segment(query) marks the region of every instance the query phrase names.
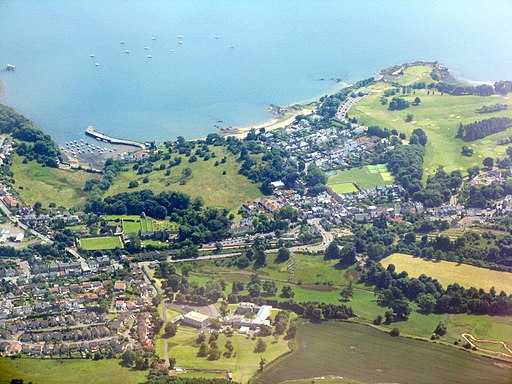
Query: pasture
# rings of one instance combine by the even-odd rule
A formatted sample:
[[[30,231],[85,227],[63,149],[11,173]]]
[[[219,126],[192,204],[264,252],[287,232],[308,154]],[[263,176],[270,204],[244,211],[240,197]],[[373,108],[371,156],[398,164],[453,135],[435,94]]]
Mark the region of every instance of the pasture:
[[[437,92],[428,94],[427,90],[421,89],[415,90],[414,94],[406,95],[405,99],[412,102],[415,97],[420,97],[421,101],[419,105],[410,107],[400,111],[391,111],[387,109],[389,105],[382,105],[380,99],[385,91],[394,88],[383,81],[369,87],[373,93],[363,98],[360,103],[349,110],[349,118],[356,118],[359,123],[369,126],[375,125],[405,133],[409,136],[415,128],[422,128],[428,136],[424,166],[426,174],[432,174],[439,165],[444,166],[445,170],[450,171],[457,169],[463,171],[472,166],[481,166],[483,158],[489,156],[494,158],[504,156],[507,146],[497,144],[498,140],[512,135],[512,128],[502,132],[488,136],[482,139],[467,143],[455,137],[460,123],[468,123],[485,118],[498,117],[512,117],[512,101],[509,96],[494,95],[490,96],[453,96]],[[433,82],[425,73],[426,69],[422,67],[410,67],[398,82],[402,84],[410,84],[416,81]],[[497,103],[510,105],[508,110],[482,115],[474,111],[484,105],[491,105]],[[470,146],[475,152],[472,157],[463,157],[460,149],[465,145]],[[407,114],[413,114],[414,118],[411,122],[405,122]]]
[[[83,238],[78,240],[80,249],[89,251],[94,250],[103,250],[119,248],[123,248],[122,242],[119,236],[108,236],[104,237],[99,237]]]
[[[16,191],[24,203],[31,205],[38,201],[42,203],[43,207],[48,207],[49,203],[54,203],[58,207],[63,206],[67,208],[83,206],[87,197],[87,193],[82,190],[87,180],[98,178],[98,175],[78,170],[64,170],[55,168],[45,167],[33,160],[23,165],[23,158],[15,154],[12,157],[12,164],[10,168],[14,175],[14,179],[16,182],[13,186]]]
[[[450,284],[458,283],[466,288],[474,287],[478,289],[482,288],[488,291],[494,286],[498,293],[503,290],[508,293],[512,293],[512,273],[491,270],[464,264],[458,264],[454,262],[444,261],[430,261],[405,254],[395,253],[381,260],[381,264],[386,267],[390,264],[394,264],[398,272],[405,271],[412,277],[417,277],[423,273],[436,279],[445,287]]]
[[[392,184],[394,180],[393,176],[389,173],[385,164],[365,166],[348,170],[340,171],[328,178],[328,185],[337,193],[348,193],[357,191],[352,183],[356,183],[361,190],[365,190],[369,188],[373,188],[377,186]],[[348,190],[347,185],[351,185],[354,190]],[[349,192],[344,192],[346,187]]]
[[[125,368],[119,365],[120,360],[116,359],[106,359],[97,361],[81,359],[32,359],[24,358],[18,359],[0,358],[0,383],[8,383],[13,379],[23,379],[25,383],[72,384],[90,383],[103,384],[117,383],[130,384],[135,384],[144,381],[148,371],[136,371]]]
[[[163,191],[175,191],[189,194],[192,198],[201,197],[207,206],[213,207],[224,208],[236,213],[244,202],[262,197],[259,187],[244,176],[238,173],[242,164],[236,161],[237,157],[230,154],[222,147],[209,147],[217,156],[206,161],[198,156],[197,161],[190,163],[188,157],[184,155],[173,155],[172,160],[177,156],[182,158],[181,164],[168,168],[168,161],[162,160],[156,161],[153,165],[154,170],[148,174],[139,175],[136,170],[132,170],[132,165],[127,166],[126,170],[117,175],[110,189],[106,192],[105,196],[111,196],[123,192],[129,192],[148,189],[157,194]],[[184,177],[182,171],[188,167],[192,172],[190,177]],[[139,185],[137,188],[128,188],[130,181],[137,181]],[[220,161],[225,155],[227,160],[224,164]],[[162,164],[166,165],[164,171],[159,168]],[[169,176],[165,175],[167,169],[171,172]],[[147,177],[147,183],[142,182]],[[220,163],[215,166],[216,161]]]
[[[254,383],[278,383],[289,380],[302,380],[323,376],[328,377],[332,376],[364,383],[386,382],[427,384],[434,383],[496,384],[509,382],[512,367],[508,364],[495,365],[492,360],[474,355],[447,346],[400,337],[392,337],[388,334],[364,325],[344,322],[324,322],[319,324],[303,323],[299,327],[297,333],[297,349],[271,364],[253,379]]]

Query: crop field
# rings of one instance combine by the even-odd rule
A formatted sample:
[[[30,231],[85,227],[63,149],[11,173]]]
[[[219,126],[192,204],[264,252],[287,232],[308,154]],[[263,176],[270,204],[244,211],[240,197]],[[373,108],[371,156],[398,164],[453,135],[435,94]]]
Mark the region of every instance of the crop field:
[[[117,383],[130,384],[134,384],[142,382],[147,375],[147,371],[136,371],[125,368],[119,365],[120,360],[114,359],[106,359],[97,361],[82,359],[63,360],[57,359],[32,359],[24,358],[18,359],[0,358],[0,383],[9,383],[13,379],[23,379],[25,383],[72,384],[92,383],[103,384]]]
[[[119,248],[123,248],[123,245],[119,236],[106,236],[108,237],[103,237],[83,238],[79,240],[80,249],[85,250],[103,250]]]
[[[450,171],[457,169],[464,171],[471,166],[481,166],[483,158],[489,156],[494,158],[505,155],[506,146],[497,144],[498,140],[512,135],[512,128],[502,132],[488,136],[482,139],[467,143],[455,137],[460,123],[468,123],[485,118],[498,117],[512,117],[512,99],[508,96],[494,95],[485,97],[469,95],[465,96],[453,96],[446,94],[442,95],[438,92],[427,94],[427,90],[415,90],[415,93],[404,97],[411,103],[415,97],[420,97],[421,103],[417,106],[413,106],[400,111],[391,111],[387,109],[389,105],[382,105],[379,100],[385,91],[393,86],[380,82],[369,87],[373,91],[371,95],[364,97],[359,104],[353,107],[349,112],[349,117],[357,119],[359,123],[367,125],[376,125],[384,128],[393,129],[410,135],[415,128],[423,128],[428,136],[424,167],[428,174],[432,174],[439,165],[444,166],[445,170]],[[432,82],[427,73],[427,69],[422,67],[413,67],[406,70],[405,75],[399,80],[399,84],[411,84],[416,81]],[[497,103],[510,105],[508,110],[482,115],[474,111],[484,105],[492,105]],[[475,152],[472,157],[463,157],[460,149],[465,145],[470,146]],[[404,122],[407,114],[413,114],[414,119],[410,122]]]
[[[212,152],[216,154],[216,158],[211,158],[207,161],[198,157],[196,162],[189,163],[189,158],[184,155],[179,155],[182,159],[181,164],[170,168],[171,174],[165,177],[166,170],[158,170],[161,164],[168,165],[169,161],[160,160],[154,163],[154,171],[148,174],[140,175],[129,166],[127,171],[120,173],[115,179],[110,189],[106,193],[107,197],[123,192],[128,192],[148,189],[157,194],[163,191],[176,191],[188,194],[194,198],[201,196],[207,206],[225,208],[235,213],[244,202],[262,197],[259,187],[244,176],[238,173],[242,165],[236,161],[237,157],[230,154],[222,147],[211,147]],[[188,167],[192,172],[190,177],[184,177],[181,172]],[[130,181],[137,181],[140,186],[136,188],[128,188]],[[228,157],[226,163],[219,163],[224,156]],[[147,183],[142,182],[146,176],[148,179]],[[214,165],[218,160],[219,166]],[[177,156],[173,154],[172,159]]]
[[[364,190],[378,186],[392,184],[394,180],[393,176],[389,173],[385,164],[380,164],[378,165],[373,165],[350,169],[350,170],[341,171],[328,178],[328,185],[337,193],[346,193],[355,192],[358,190],[349,190],[348,192],[344,192],[345,185],[350,184],[355,189],[352,184],[354,181],[360,189]]]
[[[255,377],[254,383],[277,383],[289,380],[298,380],[323,376],[333,376],[364,383],[386,382],[428,384],[434,383],[497,384],[510,382],[510,374],[512,367],[508,364],[495,365],[491,359],[479,357],[457,349],[442,345],[414,340],[402,337],[394,338],[388,334],[364,325],[342,322],[326,322],[318,324],[305,323],[299,326],[297,333],[297,349],[268,366],[263,372]]]
[[[512,273],[491,270],[464,264],[458,264],[454,262],[444,261],[430,261],[405,254],[395,253],[380,261],[385,268],[390,264],[395,264],[397,271],[407,271],[410,276],[417,277],[423,273],[436,279],[445,287],[450,284],[457,283],[467,288],[473,287],[477,288],[483,288],[488,291],[493,285],[498,293],[502,290],[508,293],[512,292]]]
[[[34,161],[23,164],[21,156],[13,155],[11,170],[14,174],[14,178],[17,182],[13,186],[16,191],[25,203],[31,205],[38,201],[46,208],[50,203],[55,203],[57,207],[62,206],[67,208],[74,207],[83,207],[88,194],[82,190],[86,181],[97,178],[99,175],[76,170],[63,170],[55,168],[45,167]]]

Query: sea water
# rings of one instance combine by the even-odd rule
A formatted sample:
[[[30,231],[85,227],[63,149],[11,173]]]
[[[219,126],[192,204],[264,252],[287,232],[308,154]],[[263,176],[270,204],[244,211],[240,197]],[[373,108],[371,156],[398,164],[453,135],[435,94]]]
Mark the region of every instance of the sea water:
[[[16,71],[0,73],[5,89],[0,101],[12,106],[32,119],[58,142],[80,139],[88,124],[109,135],[136,140],[170,140],[182,135],[188,138],[201,137],[216,130],[216,126],[244,126],[260,123],[270,117],[267,111],[268,104],[285,105],[317,98],[340,88],[333,78],[349,82],[365,78],[384,67],[418,59],[438,60],[464,78],[485,81],[512,79],[512,2],[495,0],[473,1],[397,1],[275,1],[196,1],[114,1],[2,0],[0,4],[0,67],[10,63],[16,65]]]

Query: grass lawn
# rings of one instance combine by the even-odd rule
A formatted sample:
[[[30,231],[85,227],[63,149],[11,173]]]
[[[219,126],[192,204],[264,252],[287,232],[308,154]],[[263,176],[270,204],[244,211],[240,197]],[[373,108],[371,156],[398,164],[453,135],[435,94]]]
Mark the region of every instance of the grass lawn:
[[[80,245],[80,249],[87,250],[102,250],[119,248],[123,248],[121,240],[119,236],[108,236],[106,237],[83,238],[79,240]]]
[[[177,358],[177,366],[186,369],[190,368],[199,369],[211,369],[228,370],[233,372],[234,379],[242,382],[246,382],[257,372],[260,357],[264,357],[268,361],[272,361],[283,354],[289,351],[288,342],[280,338],[276,344],[274,341],[274,336],[269,336],[263,338],[267,345],[267,350],[263,353],[254,353],[254,349],[257,341],[249,339],[244,336],[236,334],[229,338],[222,334],[218,338],[217,343],[222,353],[226,352],[225,344],[228,339],[232,341],[236,355],[230,358],[223,356],[218,360],[214,361],[210,361],[203,357],[196,357],[199,347],[195,342],[199,332],[193,328],[180,326],[176,335],[168,340],[169,344],[169,356]],[[195,376],[200,377],[200,373]]]
[[[454,262],[444,261],[430,261],[405,254],[395,253],[382,260],[381,263],[385,268],[390,264],[395,264],[397,271],[407,271],[411,277],[417,277],[423,273],[436,279],[445,287],[450,284],[458,283],[466,288],[474,287],[478,289],[483,288],[487,291],[494,286],[498,293],[503,290],[508,293],[512,293],[512,273],[491,270],[464,264],[458,264]]]
[[[357,184],[360,189],[364,190],[378,186],[392,184],[394,181],[393,177],[390,175],[385,164],[378,164],[380,165],[366,166],[338,172],[338,173],[328,178],[328,185],[332,188],[335,193],[348,193],[354,191],[342,192],[344,191],[338,192],[336,189],[338,185],[344,186],[353,182]]]
[[[37,383],[74,384],[88,383],[107,384],[113,383],[128,384],[134,384],[144,381],[148,371],[134,371],[119,365],[119,360],[115,359],[98,361],[77,359],[70,360],[46,359],[32,359],[24,358],[18,359],[0,358],[0,383],[8,383],[14,378],[21,378],[26,383],[30,382]]]
[[[146,175],[139,175],[128,164],[127,171],[121,173],[116,177],[112,186],[105,194],[109,196],[124,192],[148,189],[157,194],[163,191],[176,191],[188,194],[194,198],[199,196],[203,198],[207,206],[225,208],[235,213],[244,202],[260,198],[262,195],[257,185],[252,182],[242,175],[238,174],[241,164],[236,161],[237,157],[230,154],[222,147],[209,147],[217,156],[207,161],[198,157],[197,162],[188,163],[188,157],[181,155],[182,161],[180,165],[170,168],[171,176],[165,176],[165,170],[157,170],[162,163],[167,165],[169,161],[160,160],[154,163],[154,171]],[[183,178],[181,171],[186,168],[192,169],[192,175],[188,178]],[[129,182],[133,180],[138,181],[139,188],[128,189]],[[215,162],[221,160],[224,156],[228,157],[226,163],[214,166]],[[150,180],[146,183],[142,183],[145,176]],[[226,171],[226,175],[222,175],[223,171]],[[178,155],[173,155],[173,159]]]
[[[87,197],[87,193],[82,190],[86,181],[97,178],[99,175],[76,170],[64,170],[48,167],[44,167],[40,164],[34,161],[29,162],[25,164],[22,163],[23,158],[17,155],[12,155],[12,161],[11,170],[14,174],[14,179],[16,182],[13,186],[25,204],[32,205],[39,200],[45,208],[51,203],[55,203],[58,207],[63,206],[67,208],[83,206]]]
[[[275,383],[291,380],[310,379],[321,376],[334,376],[367,383],[383,382],[428,384],[435,383],[496,384],[510,382],[510,365],[498,366],[490,359],[479,357],[457,349],[433,343],[422,342],[402,337],[394,338],[388,334],[364,325],[342,322],[325,322],[318,324],[304,323],[299,326],[297,333],[298,349],[271,364],[254,379],[254,383]]]
[[[465,96],[453,96],[446,94],[442,95],[436,91],[434,95],[428,95],[426,90],[415,90],[416,93],[405,97],[410,102],[416,97],[420,97],[421,103],[417,106],[413,106],[401,111],[388,111],[388,105],[381,105],[380,99],[385,89],[392,89],[391,85],[380,82],[369,87],[374,92],[366,97],[349,111],[349,117],[358,119],[358,122],[369,126],[376,125],[401,132],[410,135],[415,128],[420,128],[424,129],[428,137],[424,167],[428,174],[432,174],[440,164],[448,171],[459,169],[463,171],[472,166],[481,166],[484,157],[489,156],[495,158],[504,155],[507,146],[497,145],[497,140],[512,135],[512,128],[500,133],[494,134],[482,139],[467,143],[455,137],[459,124],[472,122],[486,118],[497,117],[512,117],[512,99],[508,96],[494,95],[486,97],[469,95]],[[399,82],[404,84],[416,81],[422,81],[433,82],[426,76],[420,74],[426,70],[420,68],[409,68]],[[482,115],[474,111],[484,105],[491,105],[497,103],[510,105],[508,110]],[[475,154],[471,157],[465,157],[461,155],[461,147],[467,145],[474,149]],[[414,118],[412,122],[404,122],[407,114],[413,114]]]
[[[358,190],[352,182],[347,182],[349,183],[342,183],[330,185],[331,188],[335,193],[340,194],[345,194],[358,192]]]

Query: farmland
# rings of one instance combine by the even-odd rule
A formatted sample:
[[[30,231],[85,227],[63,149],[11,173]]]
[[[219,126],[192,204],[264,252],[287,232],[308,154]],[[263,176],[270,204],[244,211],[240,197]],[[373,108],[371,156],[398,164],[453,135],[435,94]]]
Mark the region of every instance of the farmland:
[[[106,192],[106,196],[111,196],[120,193],[148,189],[157,194],[163,191],[175,191],[185,193],[195,198],[201,196],[207,206],[225,208],[235,213],[242,204],[248,200],[253,200],[262,196],[257,185],[253,183],[244,176],[239,174],[240,164],[236,161],[236,157],[228,153],[224,147],[211,147],[211,151],[217,156],[206,161],[201,158],[194,162],[188,162],[189,158],[181,154],[182,160],[181,164],[172,167],[170,176],[165,176],[166,170],[160,170],[160,165],[168,163],[163,160],[159,160],[154,163],[154,170],[150,174],[140,175],[130,167],[116,177],[110,189]],[[190,168],[191,176],[185,178],[181,172],[186,168]],[[140,187],[130,189],[129,185],[131,181],[137,181]],[[216,166],[214,164],[225,156],[227,157],[227,161]],[[147,177],[147,182],[143,181]]]
[[[14,178],[16,182],[13,186],[24,203],[31,205],[38,201],[46,207],[51,203],[68,208],[77,206],[79,207],[84,205],[87,195],[83,190],[86,181],[99,177],[97,175],[83,171],[73,170],[68,171],[60,169],[45,167],[34,161],[23,164],[21,156],[13,155],[12,160],[11,170],[14,174]]]
[[[343,322],[327,322],[318,324],[305,323],[300,325],[297,334],[297,350],[274,362],[255,378],[254,383],[277,383],[286,380],[297,380],[325,376],[334,376],[365,383],[383,382],[418,383],[456,383],[477,384],[491,383],[495,384],[509,382],[511,366],[502,364],[498,367],[492,360],[475,356],[460,350],[432,343],[426,343],[401,337],[394,338],[385,333],[363,325]]]
[[[380,261],[385,268],[390,264],[394,264],[398,271],[406,271],[412,277],[417,277],[423,273],[436,279],[445,287],[450,284],[457,283],[465,287],[483,288],[488,291],[493,285],[498,292],[502,290],[508,293],[512,292],[512,274],[506,272],[494,271],[469,265],[446,261],[430,261],[404,254],[395,253]]]
[[[392,184],[394,180],[386,168],[385,164],[381,164],[377,165],[373,165],[350,169],[350,170],[341,171],[328,178],[328,185],[337,193],[344,193],[357,192],[357,190],[352,183],[356,183],[361,190],[364,190],[378,186]],[[352,189],[346,187],[348,184]]]
[[[8,383],[14,378],[20,378],[25,382],[57,384],[68,384],[91,383],[103,384],[114,383],[133,384],[142,382],[147,375],[147,371],[134,371],[119,365],[120,360],[115,359],[94,361],[82,359],[64,360],[55,359],[49,360],[21,358],[23,359],[16,359],[0,358],[0,383]]]
[[[498,117],[512,117],[512,100],[506,96],[494,95],[485,97],[472,95],[462,96],[442,95],[438,92],[427,94],[427,90],[417,89],[415,93],[405,97],[411,103],[415,97],[420,97],[421,103],[417,106],[413,106],[401,111],[389,111],[387,105],[380,104],[380,99],[385,90],[392,89],[391,85],[381,82],[369,87],[373,91],[371,95],[364,97],[361,102],[349,111],[349,117],[358,119],[358,122],[369,126],[374,125],[396,130],[410,135],[415,128],[422,128],[428,136],[424,167],[430,175],[440,164],[448,171],[459,169],[463,171],[472,166],[480,166],[484,157],[488,156],[496,158],[505,154],[506,146],[496,144],[498,140],[512,135],[512,128],[485,138],[467,143],[455,137],[460,123],[469,123],[484,118],[474,111],[484,105],[490,105],[498,103],[509,105],[509,110],[486,114],[485,118]],[[428,75],[430,67],[409,67],[399,81],[401,85],[411,84],[417,81],[433,82]],[[476,153],[471,157],[462,157],[461,150],[463,145],[469,145]],[[414,119],[409,122],[404,121],[408,114],[413,114]]]
[[[85,250],[103,250],[119,248],[123,248],[122,242],[119,236],[107,236],[104,237],[83,238],[79,240],[80,245],[80,249]]]

